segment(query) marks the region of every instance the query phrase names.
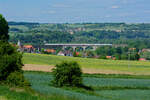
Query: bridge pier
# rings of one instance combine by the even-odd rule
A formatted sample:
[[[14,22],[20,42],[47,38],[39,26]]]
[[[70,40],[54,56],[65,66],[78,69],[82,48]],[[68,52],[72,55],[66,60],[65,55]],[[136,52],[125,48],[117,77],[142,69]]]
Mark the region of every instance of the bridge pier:
[[[97,46],[93,46],[93,50],[94,52],[97,48]]]
[[[76,52],[76,47],[82,47],[84,52],[86,49],[86,47],[90,46],[94,48],[92,49],[95,50],[98,48],[96,47],[103,46],[112,46],[112,44],[45,44],[44,46],[48,47],[51,46],[58,46],[62,47],[62,48],[64,51],[66,47],[72,47],[74,52],[75,50]]]
[[[64,50],[68,47],[65,46],[63,46],[62,49]]]
[[[86,46],[85,46],[82,47],[84,52],[86,50]]]
[[[76,52],[76,46],[72,46],[74,52],[75,50]]]

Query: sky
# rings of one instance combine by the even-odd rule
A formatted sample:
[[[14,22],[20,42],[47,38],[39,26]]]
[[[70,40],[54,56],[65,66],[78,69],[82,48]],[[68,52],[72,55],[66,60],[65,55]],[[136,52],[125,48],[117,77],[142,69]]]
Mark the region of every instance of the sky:
[[[8,21],[27,22],[51,23],[81,23],[90,22],[94,23],[115,22],[136,23],[150,23],[150,0],[0,0],[0,12]]]

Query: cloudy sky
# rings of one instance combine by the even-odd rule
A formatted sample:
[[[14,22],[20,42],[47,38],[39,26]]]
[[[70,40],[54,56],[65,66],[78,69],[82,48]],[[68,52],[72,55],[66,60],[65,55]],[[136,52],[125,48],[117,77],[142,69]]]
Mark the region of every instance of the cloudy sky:
[[[0,13],[4,15],[8,21],[23,21],[32,22],[51,23],[67,23],[90,22],[116,22],[137,23],[150,23],[150,0],[0,0]]]

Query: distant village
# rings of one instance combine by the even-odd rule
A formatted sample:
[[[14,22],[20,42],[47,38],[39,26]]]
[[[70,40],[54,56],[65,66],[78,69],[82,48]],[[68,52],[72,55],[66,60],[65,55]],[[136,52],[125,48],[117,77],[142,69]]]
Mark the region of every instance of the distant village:
[[[18,48],[18,51],[26,53],[31,53],[46,54],[51,54],[61,56],[70,56],[74,57],[72,56],[79,57],[80,56],[80,52],[74,51],[76,52],[72,52],[68,50],[60,50],[58,51],[54,49],[50,49],[42,48],[43,49],[39,48],[36,48],[32,45],[23,45],[19,40],[18,42],[15,46],[19,47]],[[144,52],[150,52],[150,49],[143,49],[139,51],[139,53]],[[108,55],[107,54],[106,59],[109,59],[116,60],[116,58]],[[145,58],[139,58],[139,61],[147,61],[147,59]],[[87,53],[86,54],[85,52],[84,57],[89,57]],[[91,58],[99,58],[99,56],[94,56]],[[117,45],[114,47],[118,47],[121,45]],[[127,45],[122,45],[122,47],[124,47]],[[137,49],[135,48],[129,48],[133,50],[133,49]]]
[[[52,54],[60,56],[73,56],[72,52],[68,51],[61,51],[60,49],[60,51],[56,53],[56,50],[52,49],[47,49],[41,48],[43,49],[39,48],[36,48],[32,45],[22,45],[20,41],[19,40],[17,44],[18,48],[18,51],[26,53],[39,53],[39,54],[43,53],[48,54]],[[77,55],[80,53],[76,52]]]

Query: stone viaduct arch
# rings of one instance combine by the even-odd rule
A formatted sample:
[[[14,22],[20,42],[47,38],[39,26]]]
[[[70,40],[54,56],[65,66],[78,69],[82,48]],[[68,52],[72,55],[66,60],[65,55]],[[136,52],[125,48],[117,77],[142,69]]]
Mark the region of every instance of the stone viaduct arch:
[[[46,44],[43,46],[50,47],[54,46],[61,47],[64,49],[68,47],[72,47],[74,52],[77,47],[82,47],[85,52],[85,49],[89,46],[90,46],[94,49],[92,50],[96,50],[97,47],[104,46],[112,46],[112,44]]]

